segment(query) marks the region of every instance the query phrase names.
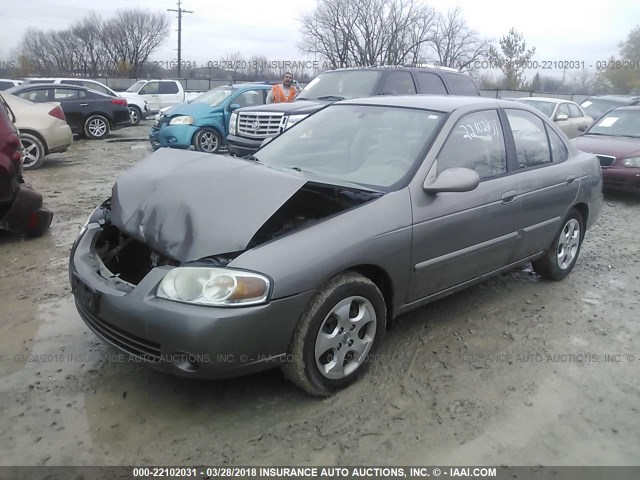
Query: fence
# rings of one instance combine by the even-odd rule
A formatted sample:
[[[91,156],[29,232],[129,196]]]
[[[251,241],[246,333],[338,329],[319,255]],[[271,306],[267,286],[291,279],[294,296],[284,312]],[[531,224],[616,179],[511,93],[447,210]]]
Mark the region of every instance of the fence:
[[[481,89],[480,92],[482,96],[496,98],[511,98],[534,97],[550,97],[574,101],[579,104],[593,95],[578,93],[554,93],[538,92],[522,90],[489,89]]]

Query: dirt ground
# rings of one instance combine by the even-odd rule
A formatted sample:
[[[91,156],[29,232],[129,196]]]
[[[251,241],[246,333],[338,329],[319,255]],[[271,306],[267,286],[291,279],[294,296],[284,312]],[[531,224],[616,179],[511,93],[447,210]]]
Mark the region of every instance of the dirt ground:
[[[119,174],[151,152],[146,137],[150,122],[120,131],[104,141],[78,140],[66,154],[52,155],[40,169],[25,175],[56,214],[50,233],[41,238],[28,240],[0,232],[0,465],[223,465],[383,465],[421,464],[434,465],[640,465],[640,263],[640,198],[607,195],[600,221],[588,234],[574,272],[561,283],[542,282],[526,266],[397,319],[369,373],[359,383],[327,400],[311,398],[287,382],[278,370],[232,380],[212,382],[186,380],[158,373],[138,363],[111,361],[119,353],[100,342],[82,321],[73,307],[67,273],[68,254],[77,232],[93,208],[109,196],[111,186]]]

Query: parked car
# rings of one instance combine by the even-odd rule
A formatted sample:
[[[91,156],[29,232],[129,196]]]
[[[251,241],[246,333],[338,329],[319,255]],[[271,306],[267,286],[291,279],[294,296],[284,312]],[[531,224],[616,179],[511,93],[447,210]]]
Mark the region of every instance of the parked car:
[[[96,80],[77,78],[29,78],[25,80],[25,84],[38,84],[49,83],[82,86],[87,88],[104,94],[113,97],[122,97],[117,93],[106,85]],[[145,99],[135,94],[131,94],[126,97],[130,112],[132,126],[139,125],[140,121],[153,115]]]
[[[625,106],[636,105],[640,103],[640,96],[622,95],[599,95],[597,96],[593,96],[581,103],[581,106],[585,112],[595,120],[599,119],[603,115],[608,111],[616,107]]]
[[[605,190],[615,190],[640,193],[640,105],[635,106],[619,107],[612,109],[602,117],[581,137],[575,139],[575,145],[580,150],[595,153],[599,160],[602,168]]]
[[[340,100],[381,95],[432,94],[445,95],[462,95],[481,96],[471,77],[450,68],[368,67],[366,68],[349,68],[323,72],[306,85],[293,102],[272,104],[245,108],[237,111],[237,115],[232,115],[227,139],[230,153],[239,156],[252,155],[258,150],[265,139],[277,135],[308,115],[319,110],[328,104]]]
[[[59,103],[46,103],[36,104],[4,92],[3,97],[15,116],[15,124],[18,129],[22,147],[23,170],[37,169],[42,164],[46,156],[52,153],[60,153],[66,151],[73,141],[73,135],[71,129],[66,122],[66,117]]]
[[[19,86],[8,90],[6,92],[35,103],[50,102],[60,102],[67,121],[74,134],[83,135],[91,139],[102,139],[107,137],[111,130],[131,126],[131,120],[127,100],[119,97],[114,98],[98,92],[79,86],[60,84],[55,85],[43,84]]]
[[[22,175],[22,168],[21,147],[18,132],[13,122],[15,116],[11,108],[4,100],[4,96],[0,95],[0,229],[33,236],[41,235],[49,228],[53,216],[52,212],[42,207],[43,199],[41,195],[25,185]]]
[[[161,115],[149,133],[149,139],[153,148],[167,147],[187,149],[192,147],[200,151],[211,153],[217,153],[226,142],[230,118],[234,110],[245,106],[264,105],[271,86],[264,84],[253,84],[249,83],[218,87],[188,102],[170,108]]]
[[[570,138],[574,138],[581,135],[593,122],[593,118],[587,115],[578,104],[574,102],[556,98],[546,97],[524,97],[516,100],[538,109],[554,121],[563,132]]]
[[[23,82],[19,80],[7,79],[0,79],[0,91],[2,91],[6,90],[15,86],[18,86]]]
[[[519,103],[483,98],[414,95],[351,100],[332,104],[296,124],[265,145],[252,160],[184,151],[158,150],[123,174],[113,187],[112,196],[93,212],[72,248],[69,271],[77,309],[88,326],[106,342],[165,371],[192,378],[223,378],[281,365],[289,379],[312,394],[325,396],[353,382],[381,343],[387,324],[400,314],[528,261],[542,277],[557,281],[567,276],[576,262],[585,232],[597,220],[601,206],[601,168],[595,155],[577,151],[555,125],[539,111]]]
[[[144,99],[148,103],[151,115],[168,106],[171,107],[187,101],[198,96],[203,92],[191,92],[187,93],[180,82],[176,80],[141,80],[136,82],[124,92],[120,92],[120,95],[128,99],[129,97],[138,96]]]

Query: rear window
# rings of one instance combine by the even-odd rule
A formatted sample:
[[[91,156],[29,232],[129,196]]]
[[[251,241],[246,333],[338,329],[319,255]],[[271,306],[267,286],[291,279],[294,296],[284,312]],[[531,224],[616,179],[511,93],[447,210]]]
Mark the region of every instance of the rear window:
[[[463,74],[449,73],[445,73],[447,81],[451,89],[451,94],[457,95],[461,95],[478,96],[479,92],[476,86],[471,78]]]

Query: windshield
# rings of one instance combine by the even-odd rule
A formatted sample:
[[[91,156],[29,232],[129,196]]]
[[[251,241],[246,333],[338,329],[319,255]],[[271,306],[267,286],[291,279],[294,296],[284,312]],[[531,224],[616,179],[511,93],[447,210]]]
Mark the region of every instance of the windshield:
[[[548,117],[551,117],[554,109],[557,104],[552,102],[547,101],[526,99],[518,99],[519,102],[524,103],[528,105],[537,109],[543,113]]]
[[[189,101],[189,103],[198,103],[196,102],[206,103],[213,107],[219,105],[235,91],[232,87],[227,86],[225,87],[218,87],[211,90],[202,94],[195,98]]]
[[[358,186],[380,191],[390,191],[401,187],[407,182],[422,158],[423,149],[430,144],[445,114],[437,112],[396,107],[349,105],[338,105],[326,108],[298,123],[258,151],[254,158],[267,165],[278,169],[297,172],[308,180],[324,183]]]
[[[145,81],[138,81],[135,83],[126,90],[126,92],[136,92],[140,90],[145,83]]]
[[[624,103],[616,101],[611,100],[599,99],[590,99],[583,102],[580,106],[584,109],[585,113],[593,118],[598,118],[612,108],[625,105]]]
[[[640,109],[632,110],[614,110],[610,112],[602,118],[587,131],[586,134],[604,135],[613,136],[627,136],[640,138]]]
[[[299,99],[319,99],[336,100],[368,97],[372,95],[377,82],[381,74],[381,71],[367,70],[361,70],[357,71],[346,71],[326,72],[321,74],[310,82],[302,91],[298,96]]]

